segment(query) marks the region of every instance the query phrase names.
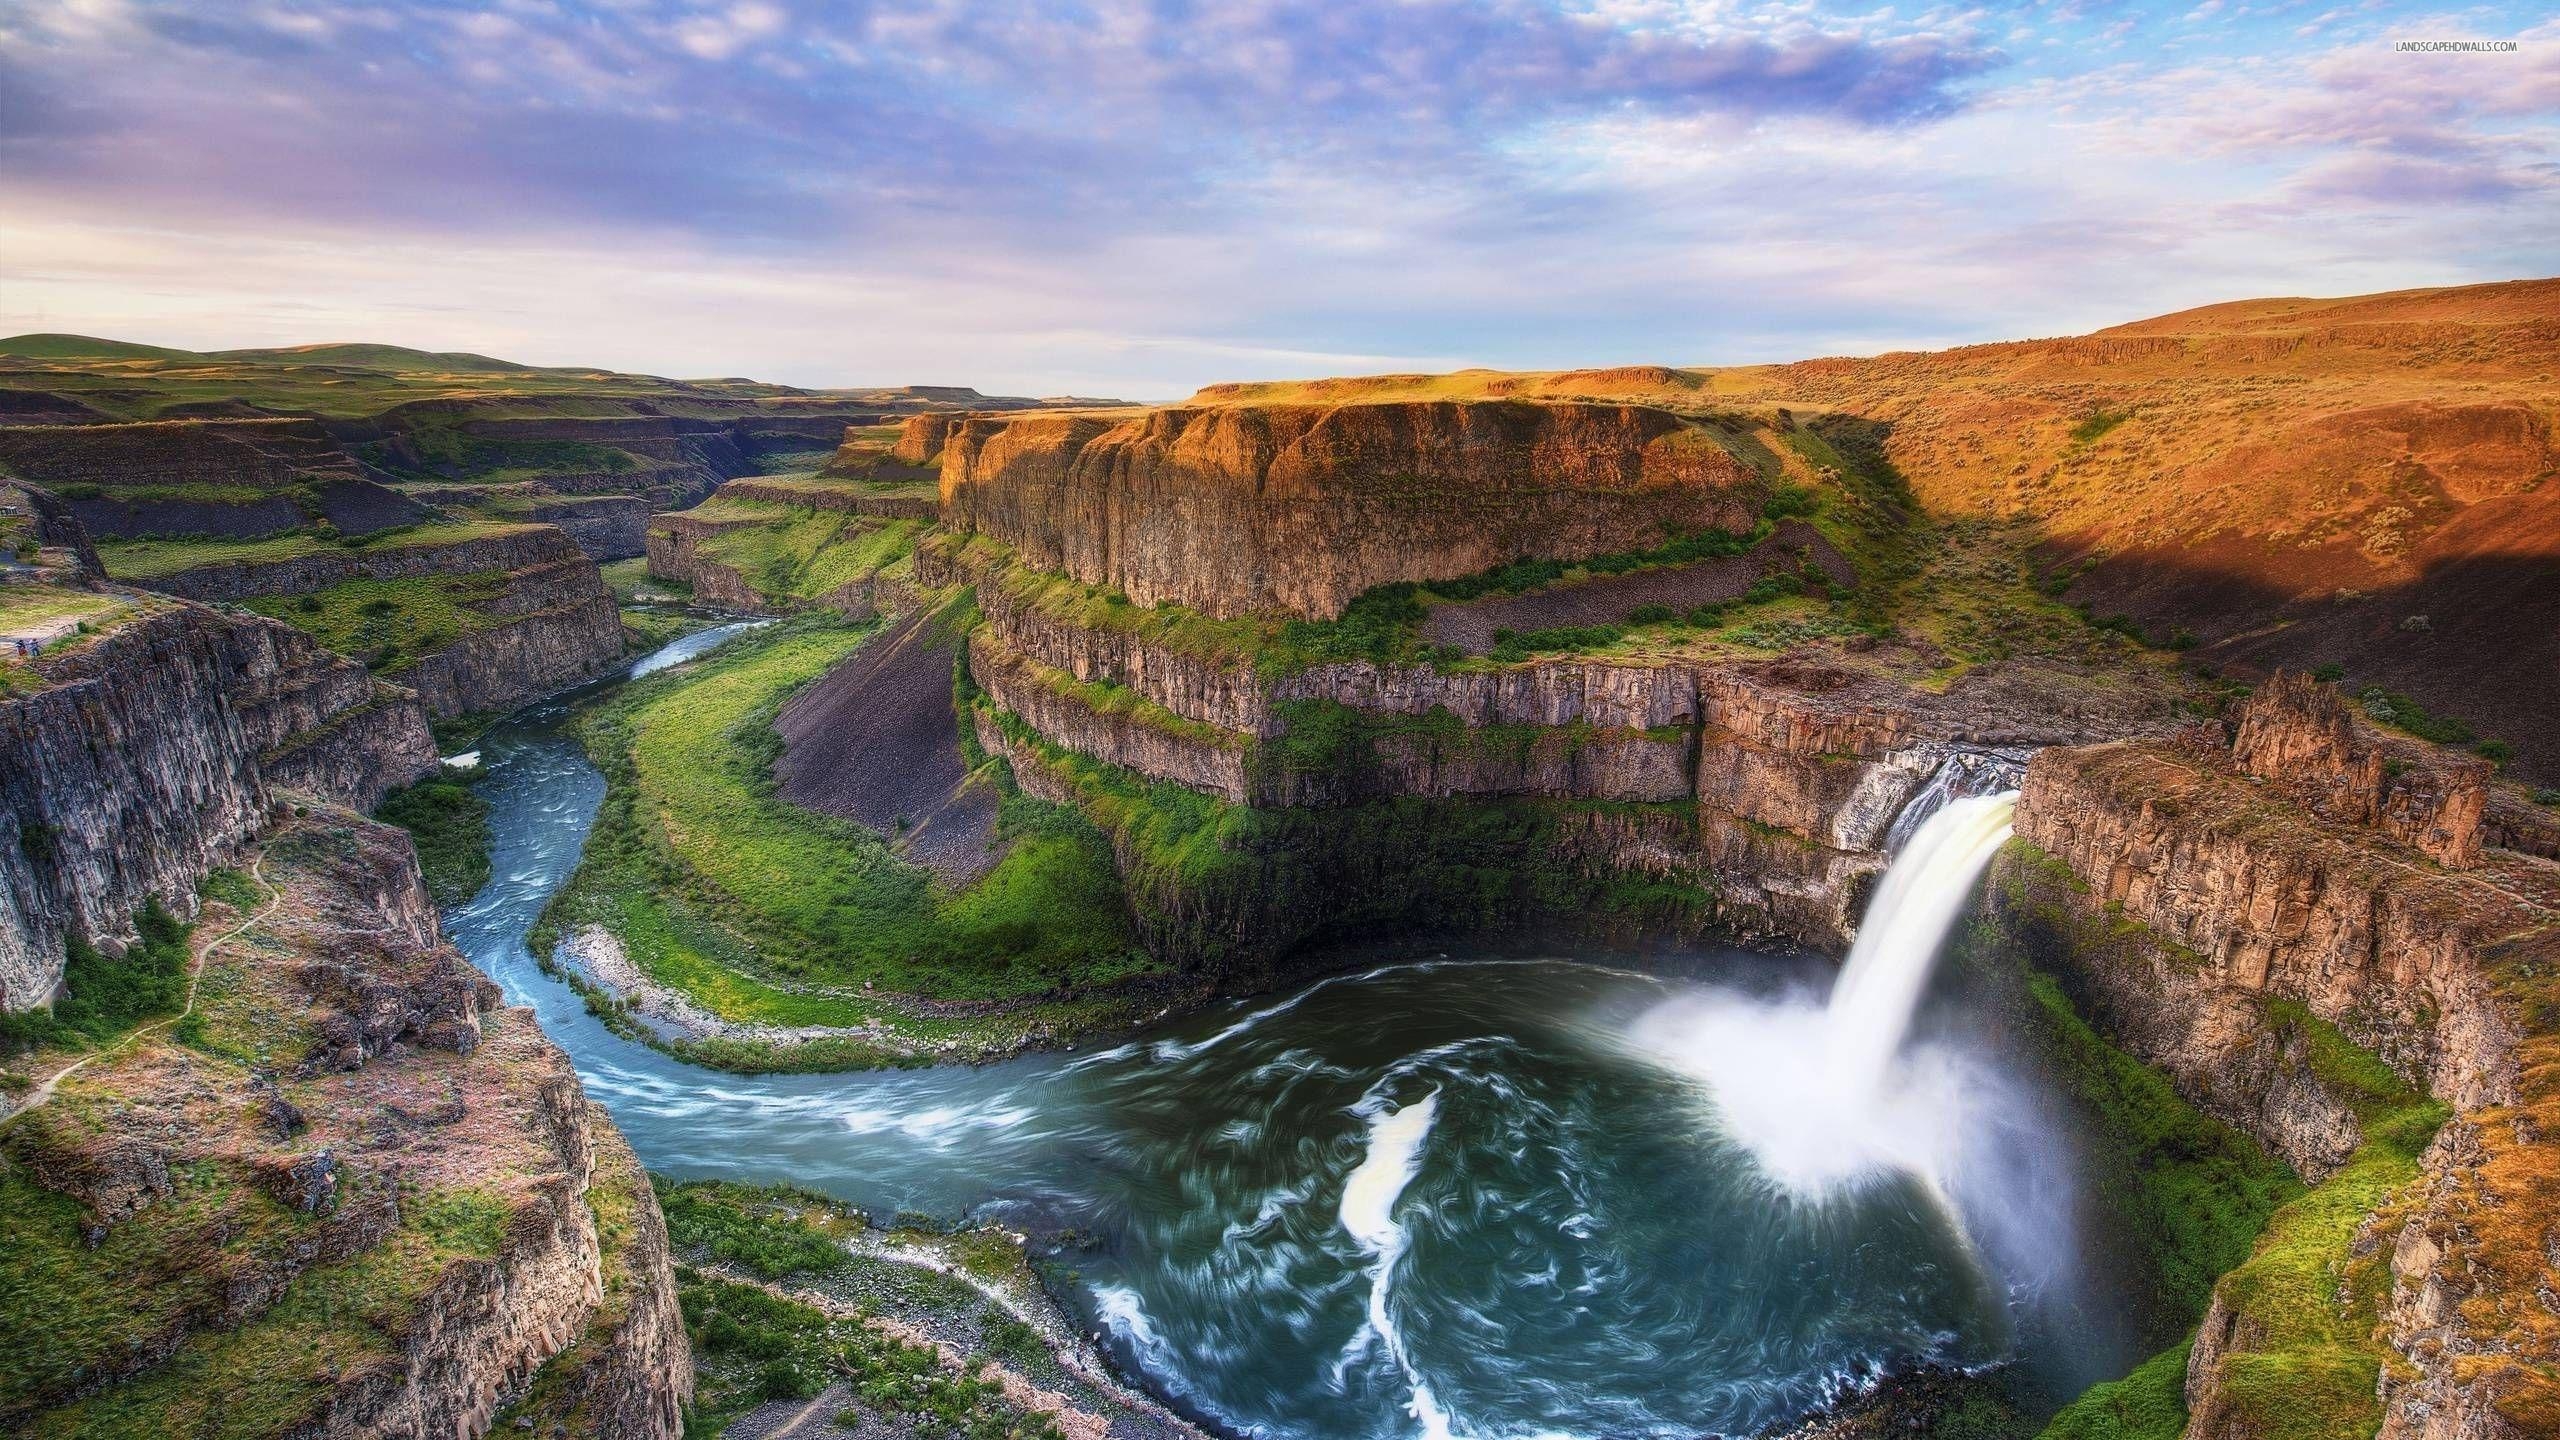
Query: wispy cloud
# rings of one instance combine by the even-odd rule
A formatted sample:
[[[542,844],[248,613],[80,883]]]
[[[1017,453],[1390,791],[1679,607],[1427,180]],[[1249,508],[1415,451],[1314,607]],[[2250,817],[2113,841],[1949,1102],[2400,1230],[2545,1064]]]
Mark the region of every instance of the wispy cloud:
[[[0,0],[0,211],[16,217],[0,280],[0,324],[45,322],[185,343],[368,336],[490,350],[518,329],[526,357],[757,373],[820,383],[959,375],[1024,388],[1175,391],[1208,378],[1409,360],[1524,364],[1736,358],[2068,328],[2249,289],[2423,283],[2560,267],[2554,161],[2560,29],[2513,18],[2514,56],[2395,55],[2388,38],[2496,32],[2498,6],[2448,21],[2368,6],[2229,0],[2210,23],[2132,0],[1902,10],[1794,0],[1085,1],[1076,5],[636,0],[252,0],[217,8],[162,0]],[[646,307],[596,293],[607,281],[648,294]]]

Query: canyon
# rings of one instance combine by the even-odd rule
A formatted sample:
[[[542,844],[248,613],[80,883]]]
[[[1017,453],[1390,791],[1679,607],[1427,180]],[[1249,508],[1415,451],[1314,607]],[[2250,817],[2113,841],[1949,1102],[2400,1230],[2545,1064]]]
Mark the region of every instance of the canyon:
[[[637,1147],[726,1173],[657,1108],[734,1106],[743,1157],[803,1120],[799,1071],[1000,1058],[1143,1109],[1147,1062],[1209,1075],[1229,1029],[1058,1059],[1034,1053],[1328,974],[1232,1024],[1238,1036],[1324,991],[1350,956],[1509,942],[1677,967],[1741,942],[1767,957],[1840,954],[1913,828],[1951,799],[2017,791],[2015,818],[1962,946],[1968,985],[2041,995],[2285,1181],[2158,1342],[2193,1336],[2061,1409],[2058,1438],[2516,1440],[2560,1427],[2560,1324],[2552,1319],[2552,977],[2560,963],[2560,829],[2536,623],[2560,557],[2546,541],[2553,282],[2217,308],[2063,340],[1783,366],[1410,376],[1216,387],[1170,407],[722,390],[563,399],[531,370],[504,404],[414,395],[355,414],[136,416],[71,383],[0,431],[27,545],[0,596],[55,639],[0,694],[0,1002],[15,1013],[74,998],[97,965],[141,965],[189,924],[187,1008],[126,1030],[13,1095],[0,1181],[29,1200],[26,1246],[123,1347],[111,1360],[57,1347],[0,1399],[0,1420],[46,1435],[243,1396],[315,1434],[676,1434],[697,1356],[669,1262],[740,1263],[679,1235],[602,1107],[629,1104]],[[475,960],[570,984],[581,1066],[612,1044],[611,1092],[588,1099],[563,1052],[445,942],[407,839],[360,814],[438,768],[430,723],[456,723],[601,808],[540,894],[496,880],[514,931],[453,913]],[[1469,1037],[1376,1062],[1322,1113],[1358,1117],[1361,1175],[1479,1083]],[[489,719],[609,672],[634,645],[597,559],[622,559],[724,626],[668,669],[537,721]],[[951,1116],[1038,1113],[1004,1078],[944,1065],[863,1093],[861,1145],[932,1147]],[[314,1362],[250,1397],[226,1365],[284,1335]],[[354,1274],[374,1288],[360,1324],[311,1318],[308,1295]],[[768,1198],[760,1221],[852,1234],[859,1220]],[[327,509],[378,492],[420,514],[362,530]],[[1165,1363],[1127,1311],[1103,1310],[1122,1362]],[[1354,1259],[1404,1244],[1391,1192]],[[1286,1069],[1283,1021],[1238,1049]],[[755,1411],[728,1354],[721,1414]],[[2176,1423],[2089,1430],[2100,1410]],[[843,1297],[771,1290],[822,1317]]]

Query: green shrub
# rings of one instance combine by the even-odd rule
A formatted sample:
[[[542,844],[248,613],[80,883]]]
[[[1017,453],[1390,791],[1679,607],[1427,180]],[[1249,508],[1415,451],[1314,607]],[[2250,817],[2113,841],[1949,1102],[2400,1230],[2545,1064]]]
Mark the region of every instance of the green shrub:
[[[1670,606],[1656,603],[1639,606],[1630,611],[1626,618],[1628,624],[1638,626],[1664,623],[1677,619],[1677,612]]]
[[[2502,769],[2512,761],[2514,754],[2513,746],[2508,742],[2497,739],[2485,739],[2478,742],[2475,747],[2476,752]]]
[[[2343,664],[2332,662],[2316,666],[2311,672],[2313,679],[2326,683],[2338,683],[2345,678],[2346,670]]]
[[[421,869],[432,897],[440,904],[455,904],[470,899],[487,883],[492,873],[490,807],[465,781],[437,775],[386,795],[375,811],[377,818],[408,831],[418,852]]]
[[[120,958],[109,958],[78,935],[67,940],[63,979],[52,1008],[0,1015],[0,1053],[40,1045],[104,1044],[146,1019],[178,1009],[184,1000],[189,928],[169,913],[155,897],[136,920],[139,937]]]

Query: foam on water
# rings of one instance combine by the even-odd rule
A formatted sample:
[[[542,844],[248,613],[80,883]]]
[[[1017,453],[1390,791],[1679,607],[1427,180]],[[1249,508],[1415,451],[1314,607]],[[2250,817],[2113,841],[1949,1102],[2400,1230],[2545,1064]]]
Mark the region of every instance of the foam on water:
[[[1408,1244],[1407,1230],[1395,1219],[1394,1208],[1418,1170],[1422,1149],[1437,1116],[1438,1090],[1402,1107],[1392,1107],[1381,1092],[1373,1090],[1359,1108],[1368,1119],[1368,1146],[1363,1159],[1346,1180],[1339,1210],[1340,1225],[1371,1258],[1367,1328],[1353,1339],[1350,1353],[1357,1354],[1373,1334],[1406,1378],[1411,1391],[1407,1410],[1421,1425],[1426,1440],[1445,1440],[1452,1434],[1450,1422],[1408,1354],[1388,1304],[1396,1270]]]

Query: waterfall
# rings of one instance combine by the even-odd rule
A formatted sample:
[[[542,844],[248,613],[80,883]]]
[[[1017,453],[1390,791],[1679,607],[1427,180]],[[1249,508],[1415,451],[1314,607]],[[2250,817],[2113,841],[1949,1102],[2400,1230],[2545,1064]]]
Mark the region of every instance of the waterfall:
[[[1854,1093],[1872,1093],[1900,1047],[1939,950],[1981,872],[2011,834],[2017,791],[1947,800],[1923,821],[1900,849],[1872,899],[1824,1014],[1828,1057]]]
[[[2006,1087],[1962,1047],[1928,1046],[1900,1055],[1937,952],[1968,900],[1975,882],[2009,832],[2017,792],[1950,799],[1919,825],[1876,889],[1846,963],[1827,997],[1798,992],[1770,999],[1715,989],[1671,997],[1639,1019],[1628,1038],[1637,1050],[1702,1082],[1712,1098],[1716,1128],[1748,1150],[1774,1184],[1796,1195],[1818,1196],[1886,1174],[1905,1173],[1955,1185],[1998,1103],[1985,1101]]]
[[[1922,826],[1952,800],[2019,789],[2026,764],[2022,753],[1990,751],[1956,751],[1948,753],[1921,788],[1913,794],[1891,821],[1883,838],[1883,850],[1889,857],[1901,854]]]

